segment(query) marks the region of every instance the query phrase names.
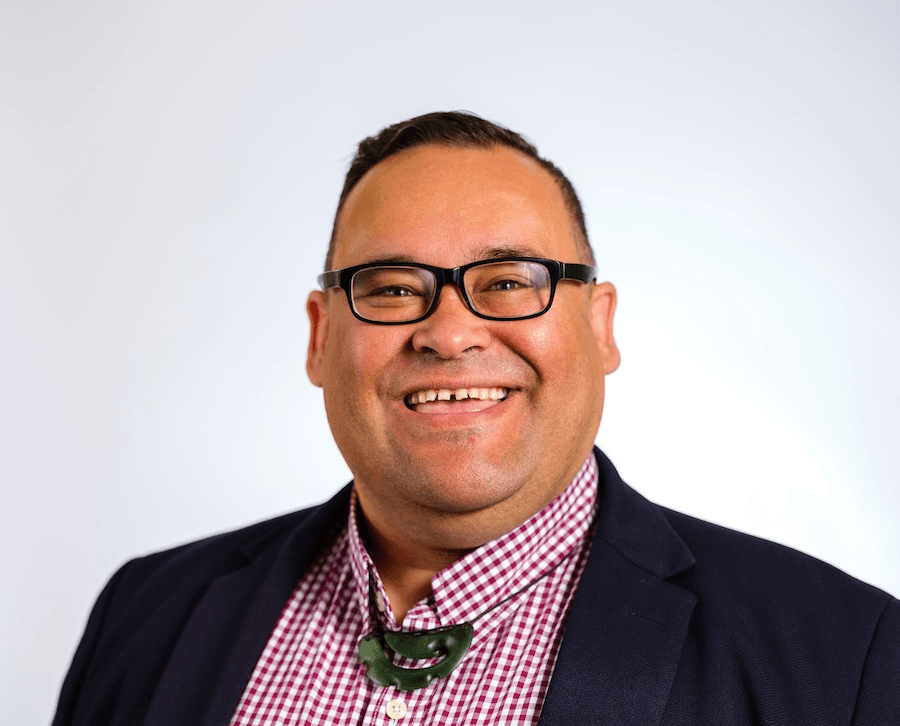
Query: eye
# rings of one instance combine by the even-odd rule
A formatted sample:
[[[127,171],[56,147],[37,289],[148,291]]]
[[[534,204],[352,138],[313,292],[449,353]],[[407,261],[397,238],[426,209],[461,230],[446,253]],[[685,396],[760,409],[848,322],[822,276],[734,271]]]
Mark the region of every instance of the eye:
[[[497,276],[484,281],[483,285],[480,289],[484,293],[501,292],[508,293],[535,289],[534,280],[521,276],[517,275],[515,276]]]
[[[510,279],[501,279],[503,280],[498,280],[491,283],[487,290],[494,291],[511,291],[523,288],[531,287],[531,285],[526,282]]]
[[[429,297],[434,285],[427,272],[416,268],[376,267],[362,270],[355,275],[352,282],[352,292],[355,300],[365,300],[372,305],[395,305]]]
[[[470,294],[506,296],[516,294],[522,294],[546,287],[549,281],[546,268],[526,261],[498,261],[474,266],[467,272],[466,279],[467,288]]]
[[[390,286],[372,290],[367,293],[367,296],[372,297],[404,297],[419,296],[423,293],[406,287],[398,286]]]

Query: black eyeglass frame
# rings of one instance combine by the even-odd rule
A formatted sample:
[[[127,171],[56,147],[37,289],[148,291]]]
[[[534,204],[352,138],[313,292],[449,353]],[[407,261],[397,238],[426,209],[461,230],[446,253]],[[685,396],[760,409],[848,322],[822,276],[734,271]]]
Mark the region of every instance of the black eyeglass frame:
[[[454,268],[443,268],[420,263],[408,262],[377,262],[358,265],[322,273],[316,278],[323,292],[338,287],[344,290],[351,311],[356,318],[363,322],[378,325],[405,325],[419,322],[432,314],[437,307],[443,286],[448,283],[456,284],[468,309],[479,318],[495,321],[514,321],[530,319],[545,314],[551,307],[554,299],[557,283],[561,280],[574,280],[588,284],[596,280],[596,270],[595,266],[578,263],[568,263],[543,258],[515,256],[481,260]],[[546,306],[539,312],[523,316],[511,318],[490,316],[475,310],[462,282],[465,271],[480,266],[505,262],[526,262],[542,264],[547,270],[550,280],[550,295]],[[427,310],[420,317],[407,321],[377,321],[362,317],[357,311],[352,298],[351,283],[354,275],[361,270],[388,267],[414,268],[426,270],[434,275],[436,282],[433,299]]]

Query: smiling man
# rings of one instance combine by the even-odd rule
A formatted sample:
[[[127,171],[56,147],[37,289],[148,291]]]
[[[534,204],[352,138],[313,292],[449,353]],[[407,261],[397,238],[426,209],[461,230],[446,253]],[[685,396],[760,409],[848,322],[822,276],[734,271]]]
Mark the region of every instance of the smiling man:
[[[323,391],[330,427],[355,479],[324,505],[127,563],[101,593],[63,688],[55,724],[436,724],[840,724],[900,724],[900,602],[805,555],[660,508],[631,490],[593,443],[601,420],[605,378],[620,364],[612,327],[617,291],[608,283],[599,283],[578,197],[566,177],[519,135],[467,113],[436,113],[391,126],[361,143],[341,195],[321,288],[309,296],[308,375]]]
[[[335,439],[351,469],[379,569],[399,572],[385,583],[395,611],[401,614],[428,593],[432,576],[470,550],[508,533],[561,494],[590,454],[601,417],[604,375],[619,365],[611,328],[616,292],[610,284],[592,285],[591,258],[556,181],[537,161],[504,144],[482,149],[427,144],[400,152],[372,167],[348,194],[338,217],[331,266],[338,269],[370,264],[395,266],[357,269],[345,278],[349,297],[337,287],[312,294],[308,305],[312,327],[308,369],[312,382],[323,387],[326,409]],[[414,264],[452,268],[463,267],[460,284],[435,285],[434,274]],[[580,280],[560,280],[550,301],[557,268],[531,258],[574,263]]]

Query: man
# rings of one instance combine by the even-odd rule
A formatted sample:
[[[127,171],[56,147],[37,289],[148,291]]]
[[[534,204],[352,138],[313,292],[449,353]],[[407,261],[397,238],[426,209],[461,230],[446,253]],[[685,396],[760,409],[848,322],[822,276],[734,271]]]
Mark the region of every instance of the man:
[[[900,724],[900,602],[804,555],[655,506],[627,487],[593,443],[601,418],[605,378],[620,362],[611,327],[617,294],[609,283],[597,283],[580,204],[567,178],[518,135],[466,113],[432,114],[392,126],[361,144],[341,195],[321,290],[310,294],[308,375],[323,391],[330,426],[355,480],[327,504],[128,563],[113,577],[97,602],[63,688],[55,724],[525,724]]]

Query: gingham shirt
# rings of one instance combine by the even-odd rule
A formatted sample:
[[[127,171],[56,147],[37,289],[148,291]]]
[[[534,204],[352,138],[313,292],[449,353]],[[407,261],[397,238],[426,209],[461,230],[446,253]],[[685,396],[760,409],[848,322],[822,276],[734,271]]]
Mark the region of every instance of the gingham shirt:
[[[246,687],[231,722],[232,726],[333,726],[339,724],[417,726],[421,724],[506,726],[537,723],[555,664],[566,615],[582,572],[590,544],[588,535],[597,498],[597,464],[592,454],[568,488],[549,505],[511,532],[476,549],[432,577],[433,594],[412,607],[400,625],[394,619],[384,587],[360,537],[356,519],[356,497],[352,495],[348,523],[305,574],[286,605]],[[469,622],[550,571],[549,575],[475,622],[473,644],[457,668],[447,677],[413,692],[379,687],[367,678],[358,658],[359,641],[369,632],[380,630],[421,630]],[[436,661],[412,661],[398,657],[394,663],[406,667],[424,667]],[[370,576],[376,596],[370,596]]]

